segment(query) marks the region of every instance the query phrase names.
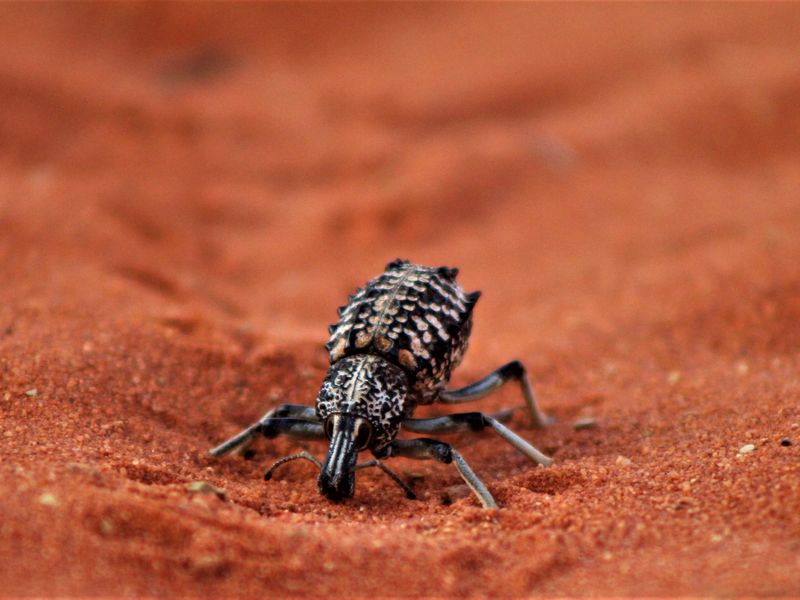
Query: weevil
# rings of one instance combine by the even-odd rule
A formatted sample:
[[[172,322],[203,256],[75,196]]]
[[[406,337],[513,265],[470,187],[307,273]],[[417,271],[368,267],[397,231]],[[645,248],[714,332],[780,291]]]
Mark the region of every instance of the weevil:
[[[454,466],[485,508],[497,508],[496,502],[482,481],[478,478],[461,454],[449,444],[432,438],[396,439],[400,430],[423,434],[442,434],[465,430],[480,431],[489,427],[536,464],[549,466],[553,461],[502,423],[512,416],[509,410],[490,415],[479,412],[467,412],[427,418],[413,418],[416,407],[436,403],[449,405],[478,400],[510,381],[518,382],[534,427],[542,428],[551,420],[539,410],[524,364],[514,359],[476,382],[458,389],[446,389],[452,372],[464,356],[472,327],[472,312],[481,292],[466,293],[456,281],[457,268],[427,267],[398,259],[388,264],[384,272],[358,289],[338,311],[339,320],[329,328],[328,354],[331,363],[313,407],[285,403],[267,412],[260,420],[210,451],[216,457],[245,449],[259,433],[270,439],[282,434],[302,439],[328,439],[328,451],[323,463],[305,450],[282,458],[270,466],[263,478],[270,479],[276,467],[300,458],[314,463],[320,470],[318,485],[320,493],[331,501],[341,501],[354,496],[356,471],[376,466],[396,482],[410,499],[416,498],[412,489],[382,462],[391,457],[430,459]],[[368,450],[373,459],[358,463],[358,454]]]

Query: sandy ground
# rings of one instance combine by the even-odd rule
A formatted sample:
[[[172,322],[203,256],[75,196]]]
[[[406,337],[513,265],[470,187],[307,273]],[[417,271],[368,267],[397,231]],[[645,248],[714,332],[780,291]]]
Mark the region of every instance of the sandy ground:
[[[392,5],[220,6],[208,5],[3,5],[0,10],[0,589],[3,595],[413,596],[490,595],[800,595],[800,8],[796,5]],[[317,495],[313,467],[294,462],[267,484],[260,479],[265,465],[299,446],[286,440],[260,444],[254,459],[210,459],[205,451],[280,402],[312,403],[326,368],[325,331],[346,295],[398,255],[426,264],[459,266],[464,287],[483,290],[470,351],[453,383],[466,383],[514,357],[527,363],[542,404],[559,422],[539,433],[518,413],[512,426],[556,458],[552,469],[536,468],[492,434],[451,436],[503,507],[487,512],[458,489],[459,477],[451,466],[401,460],[392,463],[421,496],[410,502],[379,472],[363,472],[353,501],[335,506]],[[488,410],[522,403],[517,390],[507,389],[479,405]],[[225,489],[225,499],[186,490],[201,479]],[[596,418],[595,429],[574,430],[582,417]]]

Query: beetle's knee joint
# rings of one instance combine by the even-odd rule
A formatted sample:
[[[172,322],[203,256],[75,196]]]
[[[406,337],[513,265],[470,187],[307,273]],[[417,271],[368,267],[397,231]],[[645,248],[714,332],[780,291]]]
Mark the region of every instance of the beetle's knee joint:
[[[453,459],[452,448],[449,444],[442,442],[438,442],[430,446],[430,450],[433,457],[438,461],[444,464],[450,464]]]
[[[476,432],[482,431],[489,423],[488,422],[483,414],[479,412],[472,412],[468,413],[465,413],[458,415],[459,419],[467,425],[471,431]]]
[[[269,417],[284,417],[289,415],[292,409],[292,405],[286,403],[282,403],[268,413]]]
[[[526,375],[526,369],[522,362],[518,360],[513,360],[501,368],[501,375],[505,378],[511,378],[520,379]]]

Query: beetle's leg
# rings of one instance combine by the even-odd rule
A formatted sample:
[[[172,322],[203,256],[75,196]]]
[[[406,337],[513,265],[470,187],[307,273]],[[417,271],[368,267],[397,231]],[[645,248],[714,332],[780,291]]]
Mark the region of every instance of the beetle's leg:
[[[516,360],[504,365],[480,380],[474,383],[459,389],[442,391],[439,396],[439,401],[446,404],[454,404],[477,400],[496,390],[509,381],[518,381],[520,385],[526,404],[530,412],[534,427],[542,428],[551,423],[553,419],[544,414],[538,406],[525,367],[520,361]]]
[[[295,434],[290,431],[280,431],[274,432],[274,428],[269,424],[277,419],[290,418],[297,422],[306,422],[319,427],[321,432],[321,426],[318,421],[314,407],[302,405],[282,404],[266,413],[260,420],[208,452],[214,456],[223,456],[236,451],[243,452],[252,442],[257,435],[261,433],[268,437],[274,437],[280,433],[288,433],[292,435],[297,435],[303,427],[295,427]],[[316,435],[311,437],[316,439]]]
[[[402,488],[405,492],[408,499],[416,499],[416,495],[412,489],[396,474],[387,467],[378,459],[373,459],[356,465],[356,469],[359,469],[373,467],[378,467]]]
[[[401,426],[406,430],[418,433],[431,434],[451,433],[468,429],[475,431],[481,431],[488,425],[504,439],[535,463],[547,466],[551,465],[553,460],[545,455],[517,434],[501,423],[497,418],[477,412],[469,412],[422,419],[405,419]]]
[[[266,471],[264,475],[264,480],[270,480],[275,469],[288,462],[298,459],[305,459],[315,464],[319,469],[323,468],[321,462],[315,457],[306,451],[302,451],[282,458],[273,463]]]
[[[401,456],[418,459],[433,459],[446,464],[454,463],[462,478],[477,496],[484,508],[497,508],[497,504],[486,487],[474,473],[460,453],[447,443],[427,438],[418,438],[407,440],[395,440],[378,453],[381,457]]]

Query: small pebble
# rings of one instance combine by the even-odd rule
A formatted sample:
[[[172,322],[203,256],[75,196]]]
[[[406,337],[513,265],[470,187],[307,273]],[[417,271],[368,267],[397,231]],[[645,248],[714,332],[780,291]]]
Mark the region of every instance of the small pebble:
[[[628,466],[632,463],[631,459],[621,455],[618,455],[615,461],[618,465],[624,466]]]
[[[445,505],[449,505],[470,495],[470,490],[468,486],[463,484],[458,484],[456,485],[449,486],[443,490],[442,497],[442,503]]]
[[[755,445],[751,444],[746,444],[739,449],[739,454],[745,454],[753,452],[755,449]]]
[[[786,447],[791,446],[792,444],[792,442],[790,438],[784,438],[780,441],[780,445]]]
[[[576,431],[594,428],[597,426],[597,422],[595,418],[591,417],[583,417],[578,419],[574,422],[573,426]]]
[[[745,362],[743,361],[739,361],[736,365],[736,370],[739,375],[746,375],[749,371],[749,365]]]
[[[45,492],[40,495],[38,499],[38,502],[43,505],[48,506],[54,507],[59,505],[59,500],[54,494],[49,492]]]
[[[192,572],[197,575],[208,575],[220,573],[224,570],[227,565],[227,561],[221,556],[217,554],[204,554],[194,558],[190,559],[190,563],[189,567]]]
[[[103,518],[100,523],[100,529],[103,535],[108,536],[113,534],[115,530],[114,524],[112,520],[108,518]]]
[[[211,494],[216,495],[220,500],[225,500],[226,493],[224,489],[219,488],[206,481],[196,481],[185,485],[186,489],[190,492],[204,494]]]
[[[37,397],[38,395],[38,391],[36,388],[32,388],[28,390],[24,393],[29,397]]]

